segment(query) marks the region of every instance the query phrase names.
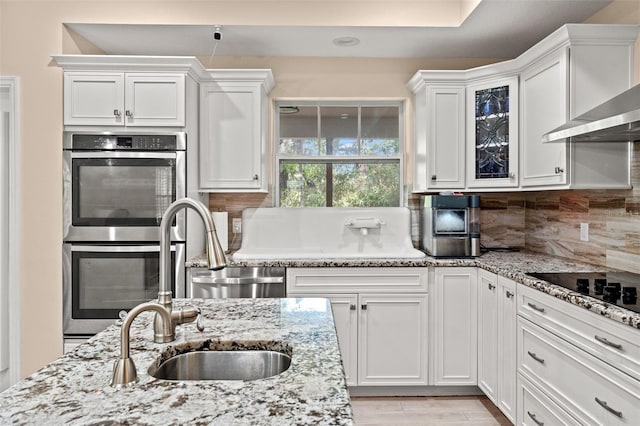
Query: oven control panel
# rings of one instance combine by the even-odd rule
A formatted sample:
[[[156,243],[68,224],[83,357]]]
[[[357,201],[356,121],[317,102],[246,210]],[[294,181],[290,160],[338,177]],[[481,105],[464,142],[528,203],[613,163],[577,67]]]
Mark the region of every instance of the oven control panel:
[[[65,135],[64,145],[65,149],[80,150],[123,151],[173,151],[185,149],[184,146],[186,137],[184,133],[150,134],[100,134],[74,133],[69,135]]]

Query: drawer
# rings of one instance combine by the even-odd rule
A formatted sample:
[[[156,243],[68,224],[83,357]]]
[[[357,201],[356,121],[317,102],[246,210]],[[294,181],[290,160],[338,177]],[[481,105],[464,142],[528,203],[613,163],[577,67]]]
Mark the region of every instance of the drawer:
[[[640,418],[640,382],[621,372],[523,318],[518,318],[518,373],[537,386],[581,423],[597,425],[637,425]]]
[[[568,425],[566,426],[581,425],[578,421],[572,417],[533,385],[526,379],[520,375],[518,378],[518,400],[517,404],[519,412],[518,417],[520,425],[529,426],[560,425]]]
[[[427,267],[399,267],[377,268],[287,268],[287,294],[292,293],[351,293],[363,291],[381,293],[391,293],[404,292],[427,293]]]
[[[585,309],[523,285],[518,286],[518,314],[523,317],[561,337],[583,350],[606,362],[640,381],[640,330],[631,327],[600,316]]]

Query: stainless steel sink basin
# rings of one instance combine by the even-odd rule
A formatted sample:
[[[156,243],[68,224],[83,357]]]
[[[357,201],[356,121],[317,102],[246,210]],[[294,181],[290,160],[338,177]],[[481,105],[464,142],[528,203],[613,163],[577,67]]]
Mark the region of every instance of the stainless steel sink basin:
[[[152,365],[149,369],[149,374],[155,378],[167,380],[253,380],[265,378],[277,375],[287,370],[291,363],[291,357],[283,353],[270,350],[242,350],[222,351],[213,350],[209,351],[196,351],[179,354],[168,359],[158,366]]]
[[[190,271],[190,277],[187,292],[187,297],[196,298],[274,298],[285,297],[285,273],[284,268],[274,267],[228,267],[217,271],[195,269]]]

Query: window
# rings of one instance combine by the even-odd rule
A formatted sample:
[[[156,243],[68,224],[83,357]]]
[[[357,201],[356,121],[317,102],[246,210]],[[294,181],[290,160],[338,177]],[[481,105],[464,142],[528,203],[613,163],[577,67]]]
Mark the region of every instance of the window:
[[[277,204],[282,207],[388,207],[401,205],[403,166],[402,158],[403,148],[403,111],[401,102],[305,102],[277,101],[276,106],[277,115],[275,124],[277,146],[275,151],[276,162]]]

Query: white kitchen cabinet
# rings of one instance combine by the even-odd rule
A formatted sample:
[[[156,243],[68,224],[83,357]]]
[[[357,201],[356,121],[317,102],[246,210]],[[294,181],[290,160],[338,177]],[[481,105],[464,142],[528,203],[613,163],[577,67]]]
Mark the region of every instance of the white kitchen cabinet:
[[[346,379],[347,386],[356,386],[358,377],[358,318],[359,314],[357,294],[328,294],[323,296],[330,300],[343,363]]]
[[[428,321],[427,268],[287,268],[287,297],[327,297],[331,302],[348,386],[410,386],[427,384],[427,331]]]
[[[430,371],[430,384],[437,385],[477,385],[477,269],[470,267],[435,267],[434,272],[434,279],[430,281],[431,307],[432,317],[430,322],[431,326],[429,333],[432,338],[430,346],[430,358],[431,362]]]
[[[498,353],[499,349],[498,342],[498,300],[497,275],[482,269],[478,269],[478,382],[478,386],[497,407],[498,403]]]
[[[267,192],[269,179],[267,174],[268,154],[268,94],[274,84],[271,70],[210,70],[210,80],[201,82],[200,91],[200,149],[199,182],[200,190],[207,192]]]
[[[517,309],[516,296],[516,283],[511,280],[479,268],[478,276],[478,385],[489,398],[505,415],[514,424],[516,420],[517,378],[516,351],[516,315]]]
[[[525,68],[521,74],[522,177],[522,186],[526,188],[630,188],[630,142],[586,142],[572,143],[565,140],[543,143],[540,138],[548,132],[605,101],[630,87],[633,80],[632,42],[602,39],[595,35],[589,39],[568,44],[557,48]]]
[[[185,74],[157,73],[86,72],[72,72],[64,72],[64,125],[71,126],[79,125],[100,126],[178,127],[185,127]]]
[[[518,187],[518,123],[519,119],[518,108],[518,76],[512,76],[469,84],[467,88],[467,187],[472,188]]]
[[[466,126],[465,119],[466,91],[464,84],[444,84],[430,81],[424,78],[415,79],[413,90],[415,95],[414,141],[414,191],[421,191],[439,189],[461,189],[465,187],[465,143],[466,137],[465,130]]]

